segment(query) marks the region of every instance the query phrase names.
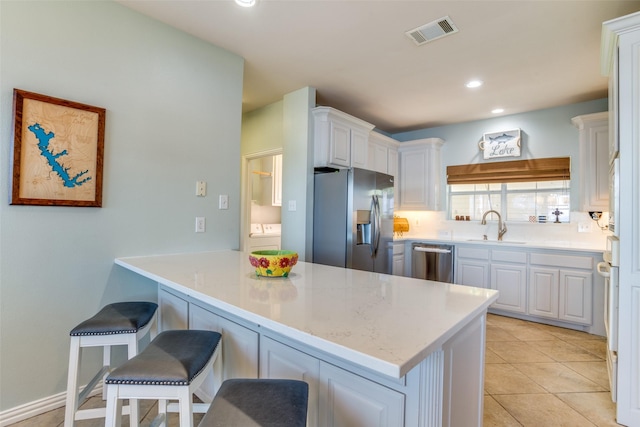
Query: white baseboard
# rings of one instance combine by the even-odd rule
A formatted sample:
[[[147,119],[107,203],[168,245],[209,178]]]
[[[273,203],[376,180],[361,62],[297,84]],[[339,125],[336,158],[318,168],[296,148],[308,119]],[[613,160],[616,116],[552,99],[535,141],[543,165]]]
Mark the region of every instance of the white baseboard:
[[[63,392],[31,402],[0,412],[0,427],[6,427],[10,425],[45,413],[65,406],[66,396],[66,392]],[[91,394],[91,396],[102,393],[102,387],[100,383]]]

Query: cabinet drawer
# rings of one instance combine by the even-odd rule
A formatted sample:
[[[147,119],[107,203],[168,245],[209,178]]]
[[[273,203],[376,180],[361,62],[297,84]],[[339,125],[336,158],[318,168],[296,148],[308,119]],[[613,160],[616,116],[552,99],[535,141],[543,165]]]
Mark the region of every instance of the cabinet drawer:
[[[484,248],[467,247],[463,247],[457,246],[456,249],[458,257],[463,258],[479,259],[484,260],[489,260],[489,250]]]
[[[594,268],[592,257],[581,256],[535,253],[530,253],[530,263],[534,264],[567,268],[592,269]]]
[[[526,263],[527,256],[525,252],[516,252],[497,250],[492,250],[492,261],[510,262],[521,263]]]

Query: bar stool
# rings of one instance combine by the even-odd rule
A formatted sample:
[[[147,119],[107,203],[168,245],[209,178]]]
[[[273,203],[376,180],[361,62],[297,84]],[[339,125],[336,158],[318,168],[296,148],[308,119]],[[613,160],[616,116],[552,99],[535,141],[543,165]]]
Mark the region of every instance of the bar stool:
[[[216,395],[209,410],[204,417],[198,427],[306,427],[308,405],[308,383],[297,380],[273,379],[231,379],[225,381]]]
[[[81,420],[105,417],[105,407],[89,409],[78,409],[93,390],[99,381],[106,378],[111,369],[111,346],[127,345],[129,359],[138,353],[138,341],[149,333],[152,339],[156,334],[157,304],[149,302],[121,302],[106,305],[94,316],[84,321],[70,331],[70,350],[64,427],[73,427],[76,420]],[[78,379],[82,360],[82,349],[86,347],[99,347],[103,347],[103,367],[91,380],[83,390],[79,393]],[[138,419],[138,407],[137,402],[130,402],[127,411],[132,419]],[[103,399],[107,395],[103,387]]]
[[[158,400],[158,420],[154,420],[153,425],[158,421],[166,422],[167,400],[178,400],[178,410],[181,427],[193,427],[193,412],[205,413],[211,404],[194,404],[191,397],[213,370],[214,384],[218,388],[222,381],[221,357],[222,337],[220,333],[202,330],[170,330],[161,333],[139,354],[111,372],[105,381],[107,389],[107,405],[105,427],[119,427],[121,423],[121,415],[122,399],[149,399]]]

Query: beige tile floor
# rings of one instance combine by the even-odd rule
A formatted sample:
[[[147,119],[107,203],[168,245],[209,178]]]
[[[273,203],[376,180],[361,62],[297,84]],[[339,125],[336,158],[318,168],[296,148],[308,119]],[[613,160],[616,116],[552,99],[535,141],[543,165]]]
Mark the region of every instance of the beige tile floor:
[[[565,426],[569,427],[618,426],[615,422],[615,408],[610,398],[605,358],[606,342],[603,338],[576,331],[539,324],[501,316],[488,315],[487,332],[484,413],[484,427],[532,426],[537,427]],[[64,425],[64,407],[30,419],[14,424],[10,427],[56,427]],[[146,416],[142,424],[147,426],[157,411],[156,406],[149,402],[143,402],[140,412]],[[105,424],[103,420],[88,420],[75,423],[79,427],[97,427]],[[170,426],[178,426],[177,414],[170,414]],[[102,405],[100,398],[92,398],[85,405]],[[193,416],[197,422],[203,416],[198,414]],[[123,426],[128,426],[128,421],[125,416]]]
[[[581,332],[489,314],[487,322],[487,338],[485,372],[484,427],[505,426],[574,426],[578,427],[593,426],[619,426],[615,421],[615,407],[610,398],[609,387],[605,358],[606,342],[604,338]]]

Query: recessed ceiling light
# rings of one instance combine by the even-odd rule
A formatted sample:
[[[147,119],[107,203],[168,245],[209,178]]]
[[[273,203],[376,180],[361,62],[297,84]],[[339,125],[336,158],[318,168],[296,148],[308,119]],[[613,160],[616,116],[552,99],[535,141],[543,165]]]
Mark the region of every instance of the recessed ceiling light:
[[[468,88],[476,88],[482,86],[483,82],[479,80],[472,80],[468,82],[464,85]]]
[[[496,108],[491,111],[491,113],[496,114],[503,113],[504,111],[504,109],[502,108]]]
[[[257,2],[257,0],[235,0],[236,4],[243,7],[254,7]]]

